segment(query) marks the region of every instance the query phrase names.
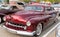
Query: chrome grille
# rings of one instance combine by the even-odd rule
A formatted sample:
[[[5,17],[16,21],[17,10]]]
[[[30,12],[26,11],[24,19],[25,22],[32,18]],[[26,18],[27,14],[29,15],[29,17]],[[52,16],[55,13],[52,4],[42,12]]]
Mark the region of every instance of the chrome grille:
[[[8,23],[18,26],[26,26],[22,24],[12,23],[14,22],[8,22]]]
[[[24,28],[26,31],[27,26],[26,26],[22,24],[18,24],[11,22],[9,22],[6,24],[16,27]]]

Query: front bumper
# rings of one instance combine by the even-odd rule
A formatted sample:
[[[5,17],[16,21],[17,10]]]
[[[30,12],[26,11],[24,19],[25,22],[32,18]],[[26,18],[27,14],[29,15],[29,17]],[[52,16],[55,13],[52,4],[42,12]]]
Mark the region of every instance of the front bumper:
[[[7,26],[3,26],[4,28],[5,29],[12,33],[24,35],[33,36],[35,33],[35,31],[31,32],[23,31],[18,30],[20,31],[16,30],[15,30],[5,27]]]

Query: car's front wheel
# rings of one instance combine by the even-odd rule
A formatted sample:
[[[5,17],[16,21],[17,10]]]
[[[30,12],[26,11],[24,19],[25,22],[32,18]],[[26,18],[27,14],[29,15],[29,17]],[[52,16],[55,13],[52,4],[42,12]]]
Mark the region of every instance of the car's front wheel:
[[[38,23],[36,30],[36,37],[39,37],[40,33],[41,35],[42,29],[42,24],[40,23]]]

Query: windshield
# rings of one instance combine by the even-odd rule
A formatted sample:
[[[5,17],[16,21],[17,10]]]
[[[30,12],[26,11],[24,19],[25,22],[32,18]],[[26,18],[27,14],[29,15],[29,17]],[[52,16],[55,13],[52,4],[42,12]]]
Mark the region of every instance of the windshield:
[[[38,11],[43,11],[43,7],[37,6],[27,6],[26,5],[25,10],[29,10]]]

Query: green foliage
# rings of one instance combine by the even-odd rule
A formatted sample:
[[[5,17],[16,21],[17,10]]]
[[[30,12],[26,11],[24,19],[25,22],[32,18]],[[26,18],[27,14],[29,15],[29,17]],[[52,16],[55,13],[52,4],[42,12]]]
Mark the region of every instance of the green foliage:
[[[52,0],[48,0],[52,3],[56,2],[53,0]]]
[[[55,2],[60,2],[60,0],[55,0]]]
[[[60,0],[48,0],[52,3],[57,2],[60,2]]]
[[[40,0],[36,0],[36,2],[40,2]]]
[[[24,0],[25,3],[29,3],[31,1],[29,0]]]
[[[52,3],[56,2],[60,2],[60,0],[48,0],[49,1]],[[24,0],[24,2],[28,3],[32,0]],[[42,0],[36,0],[36,2],[40,2]],[[46,1],[47,1],[47,0],[43,0]]]
[[[9,0],[6,1],[9,2]]]
[[[53,0],[43,0],[46,1],[50,1],[52,3],[56,2]]]

